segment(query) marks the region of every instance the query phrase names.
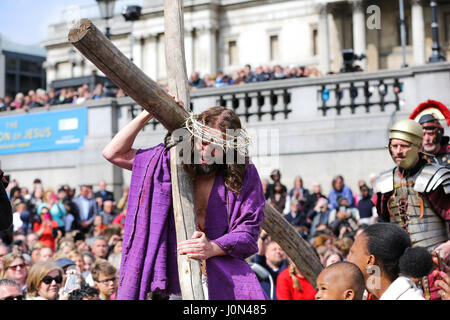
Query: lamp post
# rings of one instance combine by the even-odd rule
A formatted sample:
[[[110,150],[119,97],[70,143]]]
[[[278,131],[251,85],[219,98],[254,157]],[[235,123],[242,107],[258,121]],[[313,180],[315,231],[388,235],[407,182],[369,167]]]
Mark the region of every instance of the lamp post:
[[[106,21],[106,32],[105,34],[108,39],[110,39],[110,28],[108,23],[109,21],[114,15],[115,0],[96,0],[99,7],[100,15],[102,19]]]
[[[140,19],[142,7],[135,5],[129,5],[131,6],[124,7],[123,10],[122,14],[126,21],[131,21],[130,42],[130,60],[133,61],[133,56],[134,36],[133,31],[134,25],[134,21],[136,21]]]
[[[431,25],[432,29],[432,37],[433,41],[432,50],[432,54],[429,59],[429,62],[437,62],[444,61],[446,60],[445,56],[441,53],[440,49],[441,49],[439,42],[439,36],[438,29],[439,27],[437,13],[437,1],[435,0],[431,0],[430,3],[431,10],[432,16],[432,21]]]
[[[403,0],[399,0],[399,4],[400,22],[401,44],[402,48],[402,53],[403,61],[402,68],[406,68],[408,66],[406,62],[406,37],[405,24],[404,7]]]
[[[115,0],[96,0],[99,8],[101,18],[106,21],[106,30],[105,35],[109,40],[111,36],[109,24],[109,19],[111,19],[114,15]],[[106,97],[115,97],[115,96],[114,92],[110,89],[112,89],[113,85],[109,79],[110,78],[106,78],[104,86],[105,86],[105,93]]]

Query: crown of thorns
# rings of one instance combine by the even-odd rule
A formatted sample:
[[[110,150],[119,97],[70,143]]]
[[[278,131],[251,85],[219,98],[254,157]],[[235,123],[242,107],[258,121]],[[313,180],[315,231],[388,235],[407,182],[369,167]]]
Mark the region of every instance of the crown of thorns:
[[[205,125],[197,120],[198,116],[191,113],[186,120],[185,124],[185,128],[189,131],[191,135],[197,138],[223,148],[224,150],[233,149],[239,152],[241,155],[246,156],[248,155],[248,147],[251,142],[251,140],[245,128],[233,130],[233,134],[229,134],[229,129],[225,133],[219,130],[210,127]],[[225,139],[221,138],[225,135]]]

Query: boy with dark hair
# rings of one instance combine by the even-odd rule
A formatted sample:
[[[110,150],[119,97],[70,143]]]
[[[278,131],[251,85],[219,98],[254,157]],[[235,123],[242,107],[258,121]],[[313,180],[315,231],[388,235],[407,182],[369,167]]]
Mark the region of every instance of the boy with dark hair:
[[[99,300],[99,290],[88,285],[84,285],[86,286],[83,286],[79,289],[73,290],[69,295],[68,300]]]

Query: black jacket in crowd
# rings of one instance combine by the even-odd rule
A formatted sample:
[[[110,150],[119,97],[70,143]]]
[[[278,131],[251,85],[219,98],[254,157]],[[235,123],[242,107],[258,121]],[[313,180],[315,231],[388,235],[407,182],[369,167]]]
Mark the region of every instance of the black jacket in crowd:
[[[8,184],[8,182],[4,176],[3,175],[3,171],[0,170],[0,231],[8,229],[12,224],[12,210],[11,203],[8,196],[6,192],[6,188]]]

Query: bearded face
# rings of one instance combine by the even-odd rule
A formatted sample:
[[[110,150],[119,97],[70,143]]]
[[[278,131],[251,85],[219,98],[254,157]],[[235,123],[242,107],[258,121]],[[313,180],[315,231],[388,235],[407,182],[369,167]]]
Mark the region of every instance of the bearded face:
[[[224,155],[224,149],[212,143],[210,139],[204,137],[202,138],[194,138],[194,153],[195,165],[196,173],[200,175],[205,175],[210,174],[217,170],[220,166],[220,165],[224,163],[223,159]],[[210,134],[222,138],[217,131],[205,129]],[[219,130],[218,128],[214,128],[212,129]]]
[[[188,171],[191,176],[213,174],[219,169],[224,169],[224,178],[226,187],[234,193],[240,192],[248,159],[248,152],[247,148],[250,142],[250,138],[246,132],[242,128],[240,120],[234,111],[221,106],[218,106],[207,109],[197,116],[191,115],[186,121],[185,128],[189,135],[188,144],[182,149],[187,152],[180,152],[184,169]]]
[[[215,163],[210,165],[204,164],[196,164],[195,167],[196,173],[199,175],[206,175],[210,174],[214,172],[221,166],[216,163]]]
[[[422,147],[425,152],[431,154],[435,154],[439,151],[440,147],[439,140],[438,142],[437,135],[437,129],[424,129],[423,143]]]

